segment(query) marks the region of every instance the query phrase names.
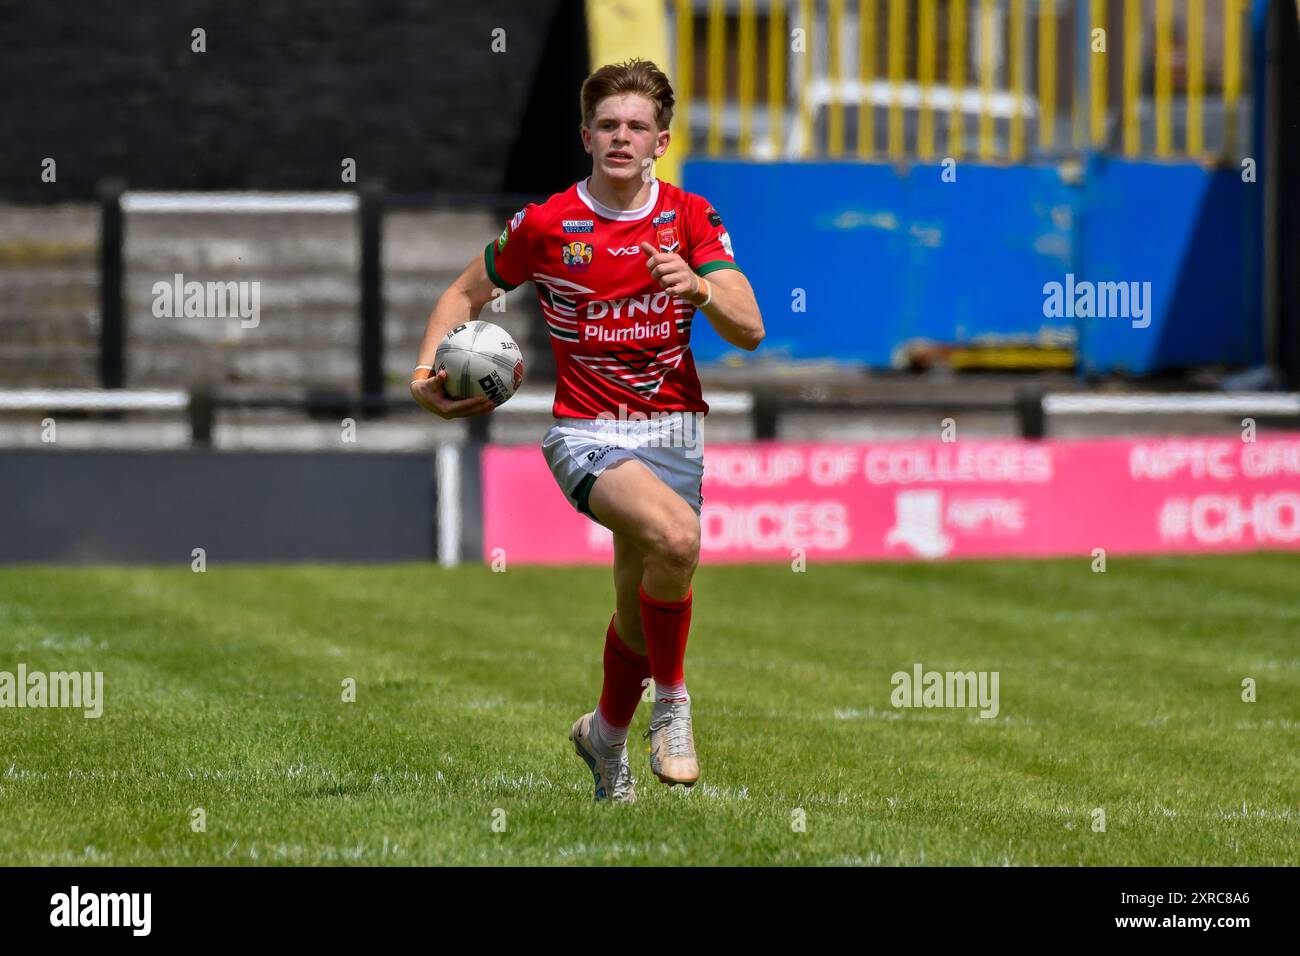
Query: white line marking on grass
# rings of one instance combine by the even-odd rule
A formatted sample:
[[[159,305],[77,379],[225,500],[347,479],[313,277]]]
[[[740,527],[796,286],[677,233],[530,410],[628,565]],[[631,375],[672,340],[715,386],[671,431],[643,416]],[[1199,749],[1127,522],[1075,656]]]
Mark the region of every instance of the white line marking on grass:
[[[1290,808],[1273,809],[1261,807],[1249,807],[1244,800],[1240,808],[1231,810],[1221,810],[1217,812],[1220,819],[1229,820],[1254,818],[1259,819],[1267,819],[1290,820],[1294,817],[1294,811]]]
[[[915,718],[932,715],[906,714],[900,711],[880,711],[872,707],[864,709],[835,709],[834,714],[835,719],[844,720],[854,719],[901,720],[906,716]]]
[[[647,856],[653,854],[660,857],[673,851],[666,843],[654,844],[630,844],[617,842],[606,845],[602,844],[587,845],[584,841],[570,846],[556,848],[554,852],[560,857],[583,856],[595,854],[610,854],[614,856]]]
[[[543,775],[538,775],[530,772],[522,776],[508,776],[505,772],[499,771],[496,774],[482,778],[478,781],[481,786],[499,786],[517,790],[533,790],[556,789],[557,785]]]
[[[874,866],[881,866],[883,863],[883,858],[879,853],[871,852],[865,858],[861,856],[842,856],[826,861],[826,864],[830,866],[851,866],[855,867]]]
[[[1278,670],[1300,670],[1300,660],[1286,660],[1282,661],[1274,660],[1267,660],[1269,661],[1257,662],[1250,668],[1246,668],[1247,672],[1252,669],[1259,670],[1263,669]]]
[[[1295,730],[1300,729],[1300,722],[1284,719],[1270,719],[1261,721],[1253,721],[1245,720],[1239,721],[1234,725],[1236,730]]]
[[[462,708],[468,710],[491,710],[498,709],[504,706],[506,702],[504,698],[500,697],[489,697],[472,699],[463,703]]]
[[[719,787],[706,783],[701,783],[698,788],[691,788],[687,791],[698,789],[706,796],[712,799],[725,801],[736,800],[747,800],[749,796],[747,786],[738,789],[730,787]]]
[[[109,646],[107,641],[96,641],[91,635],[79,634],[74,637],[48,636],[42,638],[38,645],[42,649],[69,650],[107,650]]]

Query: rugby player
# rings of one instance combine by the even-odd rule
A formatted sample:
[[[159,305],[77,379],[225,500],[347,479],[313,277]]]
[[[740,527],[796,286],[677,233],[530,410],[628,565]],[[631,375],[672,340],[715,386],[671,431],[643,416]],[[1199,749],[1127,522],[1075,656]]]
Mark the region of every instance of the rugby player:
[[[629,729],[647,678],[654,677],[654,702],[649,728],[651,770],[663,784],[693,786],[700,775],[684,668],[693,597],[692,578],[699,561],[703,466],[701,421],[708,410],[689,346],[693,317],[701,311],[725,341],[744,350],[755,350],[766,334],[753,290],[738,266],[721,216],[706,200],[654,177],[654,161],[669,149],[674,96],[667,77],[652,62],[635,60],[601,67],[589,76],[580,90],[581,139],[592,160],[591,177],[520,211],[439,299],[429,319],[411,388],[415,401],[444,419],[483,414],[494,407],[488,398],[450,399],[444,390],[445,371],[432,374],[438,344],[452,328],[475,319],[497,289],[510,290],[527,281],[534,282],[556,361],[555,421],[541,446],[558,486],[574,508],[613,531],[615,611],[605,633],[603,686],[597,706],[574,722],[569,737],[595,777],[595,798],[632,803],[636,792],[625,748]]]

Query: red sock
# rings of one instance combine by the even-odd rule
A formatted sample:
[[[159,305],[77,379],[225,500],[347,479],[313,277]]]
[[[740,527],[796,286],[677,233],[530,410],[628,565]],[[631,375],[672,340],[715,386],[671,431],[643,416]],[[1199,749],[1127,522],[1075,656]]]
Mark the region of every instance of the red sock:
[[[684,682],[683,665],[691,617],[693,589],[681,601],[662,601],[649,596],[643,586],[639,586],[640,605],[645,638],[651,670],[657,685],[673,686]]]
[[[604,680],[599,705],[601,715],[607,725],[619,729],[628,727],[631,723],[643,690],[642,682],[652,674],[647,657],[634,653],[618,635],[612,617],[607,631],[603,662],[604,670]]]

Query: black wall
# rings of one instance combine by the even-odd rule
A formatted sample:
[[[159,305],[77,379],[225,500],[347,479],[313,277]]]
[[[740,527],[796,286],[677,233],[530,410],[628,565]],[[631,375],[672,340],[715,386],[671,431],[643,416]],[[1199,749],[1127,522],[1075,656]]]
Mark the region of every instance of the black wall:
[[[357,160],[358,178],[383,178],[396,193],[545,194],[565,187],[585,171],[577,136],[578,88],[588,69],[582,0],[332,0],[325,2],[278,0],[115,0],[0,0],[0,197],[26,201],[90,199],[97,179],[117,176],[135,188],[342,189],[340,163],[346,156]],[[56,159],[58,182],[41,183],[41,161]],[[191,30],[205,28],[207,53],[191,52]],[[505,29],[506,52],[491,52],[493,29]]]
[[[436,555],[435,468],[432,453],[244,453],[203,451],[133,452],[29,450],[0,453],[0,564],[18,562],[191,564],[193,548],[204,548],[209,566],[238,561],[375,561],[430,560]]]

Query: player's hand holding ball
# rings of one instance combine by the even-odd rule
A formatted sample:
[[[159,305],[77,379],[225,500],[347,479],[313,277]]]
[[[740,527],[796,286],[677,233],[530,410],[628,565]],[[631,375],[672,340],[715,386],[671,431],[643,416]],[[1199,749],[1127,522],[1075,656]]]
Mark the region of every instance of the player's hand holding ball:
[[[647,266],[662,289],[673,295],[695,302],[701,292],[702,280],[677,253],[657,251],[648,242],[642,241],[639,248],[647,257]]]
[[[520,349],[506,330],[487,321],[475,320],[453,328],[439,345],[433,367],[419,366],[411,385],[412,397],[422,406],[445,419],[449,419],[483,414],[508,401],[517,391],[523,380],[525,364]]]
[[[446,368],[433,374],[427,369],[416,370],[416,377],[410,384],[412,397],[418,404],[443,419],[448,420],[482,414],[490,412],[495,406],[492,400],[482,395],[461,399],[453,399],[447,395],[444,384],[447,374]]]

